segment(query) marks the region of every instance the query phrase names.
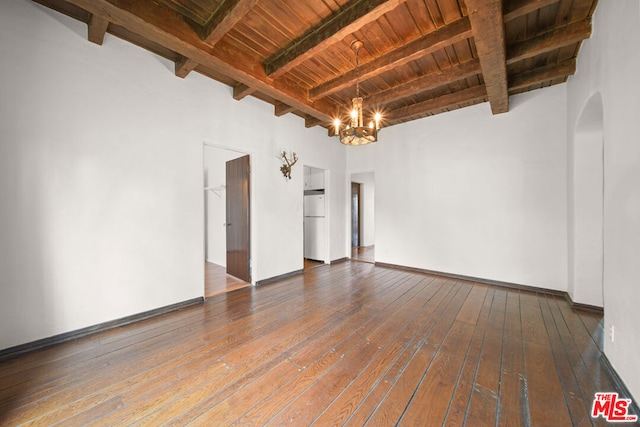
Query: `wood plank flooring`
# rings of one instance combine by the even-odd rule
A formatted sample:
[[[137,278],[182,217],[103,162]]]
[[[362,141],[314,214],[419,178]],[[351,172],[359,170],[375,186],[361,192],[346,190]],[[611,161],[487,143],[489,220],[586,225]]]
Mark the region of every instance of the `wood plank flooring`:
[[[304,258],[303,270],[306,271],[315,268],[325,265],[324,262],[313,260],[308,259]]]
[[[246,288],[212,297],[203,304],[0,363],[0,425],[237,425],[364,425],[575,426],[607,425],[602,419],[592,420],[589,413],[595,392],[617,390],[599,361],[602,336],[601,315],[571,310],[566,301],[558,297],[385,268],[362,262],[347,262],[315,268],[301,275],[257,288]]]
[[[351,254],[351,259],[354,261],[360,261],[374,263],[375,261],[375,245],[363,247],[352,247]]]
[[[205,262],[205,292],[204,296],[207,298],[220,294],[251,286],[251,284],[227,274],[225,267],[209,262]]]

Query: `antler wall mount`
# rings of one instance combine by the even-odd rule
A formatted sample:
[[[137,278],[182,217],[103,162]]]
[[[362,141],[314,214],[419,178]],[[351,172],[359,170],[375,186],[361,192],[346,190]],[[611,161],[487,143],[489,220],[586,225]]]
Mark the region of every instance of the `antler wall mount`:
[[[285,178],[291,179],[291,174],[292,166],[297,162],[298,158],[295,152],[293,152],[288,156],[286,151],[282,151],[281,157],[284,161],[283,165],[279,168]]]

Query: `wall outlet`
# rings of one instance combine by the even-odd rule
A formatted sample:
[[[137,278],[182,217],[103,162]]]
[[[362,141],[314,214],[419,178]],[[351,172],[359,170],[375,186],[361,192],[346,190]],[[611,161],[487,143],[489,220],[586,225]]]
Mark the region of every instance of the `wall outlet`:
[[[615,330],[614,325],[610,325],[609,329],[609,333],[610,341],[613,342],[614,342],[615,336]]]

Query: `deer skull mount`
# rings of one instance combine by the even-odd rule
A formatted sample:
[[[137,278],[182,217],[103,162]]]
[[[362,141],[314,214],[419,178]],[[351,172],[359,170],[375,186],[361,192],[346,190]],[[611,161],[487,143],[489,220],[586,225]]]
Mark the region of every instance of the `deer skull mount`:
[[[290,157],[287,156],[287,152],[283,151],[281,154],[281,158],[286,162],[280,167],[280,171],[282,172],[284,177],[291,179],[291,170],[293,165],[297,162],[298,158],[295,152],[292,152]]]

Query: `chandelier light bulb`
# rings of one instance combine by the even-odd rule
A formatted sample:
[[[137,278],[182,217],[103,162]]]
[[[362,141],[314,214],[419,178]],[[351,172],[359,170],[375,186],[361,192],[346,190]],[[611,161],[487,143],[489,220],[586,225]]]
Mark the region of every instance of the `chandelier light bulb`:
[[[382,118],[381,113],[377,112],[376,112],[374,116],[375,123],[375,127],[378,131],[380,128],[380,123]]]

